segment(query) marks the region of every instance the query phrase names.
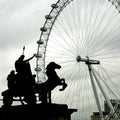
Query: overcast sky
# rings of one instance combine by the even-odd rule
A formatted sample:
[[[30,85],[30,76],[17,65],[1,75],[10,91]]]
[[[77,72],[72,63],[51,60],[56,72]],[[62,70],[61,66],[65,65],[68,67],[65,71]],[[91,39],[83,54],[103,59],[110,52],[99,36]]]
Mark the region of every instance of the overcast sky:
[[[119,23],[120,17],[117,18],[118,12],[111,4],[103,4],[105,0],[89,0],[89,2],[86,0],[77,0],[76,4],[80,2],[81,9],[80,7],[81,16],[79,18],[79,11],[76,6],[72,9],[72,15],[68,16],[69,15],[64,13],[71,13],[72,4],[60,17],[62,18],[63,14],[63,19],[57,21],[58,28],[57,30],[55,25],[52,31],[56,31],[55,37],[53,32],[52,37],[53,43],[52,41],[53,53],[51,58],[47,57],[48,59],[53,60],[54,51],[56,51],[59,60],[65,63],[68,59],[65,55],[65,51],[62,57],[66,57],[66,61],[62,61],[63,59],[59,59],[59,55],[62,56],[63,52],[63,48],[69,50],[73,52],[69,46],[70,44],[74,48],[71,43],[76,42],[78,47],[79,48],[82,42],[85,43],[90,44],[91,48],[97,48],[90,52],[91,56],[98,56],[99,59],[103,57],[110,58],[108,57],[112,55],[107,53],[111,52],[119,57],[113,62],[114,58],[107,62],[108,65],[112,63],[112,61],[116,68],[119,63],[115,64],[116,60],[120,60],[120,56],[117,55],[120,53],[116,53],[120,50],[119,42],[119,38],[120,33],[115,31],[115,33],[112,31],[116,30],[120,31],[120,25]],[[0,99],[1,97],[1,92],[7,89],[7,82],[6,78],[10,71],[14,69],[14,63],[19,57],[22,53],[23,46],[25,46],[25,53],[26,59],[30,57],[37,52],[37,43],[36,43],[40,36],[40,29],[43,25],[45,20],[44,16],[50,12],[51,8],[51,4],[56,3],[58,0],[0,0],[0,57]],[[81,110],[84,105],[83,102],[86,97],[81,97],[81,93],[84,93],[84,88],[88,90],[85,95],[91,95],[89,90],[88,83],[85,78],[86,71],[84,72],[85,74],[79,74],[81,69],[76,61],[76,53],[73,59],[76,66],[73,66],[68,64],[70,69],[66,70],[65,68],[65,74],[67,77],[67,70],[68,72],[68,77],[70,81],[69,75],[71,76],[72,70],[77,70],[71,67],[79,68],[77,74],[75,74],[71,80],[74,80],[73,78],[78,77],[76,84],[72,84],[68,84],[72,89],[71,94],[69,90],[66,99],[68,99],[68,96],[74,95],[78,96],[79,92],[80,94],[78,98],[76,97],[78,101],[82,99],[83,101],[76,104],[77,105],[81,105]],[[72,39],[70,40],[73,41],[65,46],[65,42],[63,38],[68,36],[64,36],[66,32],[62,25],[66,27],[69,32],[71,27],[73,31],[72,35],[74,39],[74,32],[78,35],[76,38],[81,38],[82,35],[84,36],[84,30],[86,29],[88,32],[87,36],[96,37],[97,35],[91,34],[97,31],[98,35],[102,33],[102,37],[99,35],[94,45],[90,38],[85,41],[82,38],[79,42]],[[36,66],[36,58],[29,62],[31,63],[32,72],[35,73],[34,69]],[[86,49],[78,49],[78,52],[76,46],[75,50],[81,55]],[[74,18],[78,18],[77,22],[76,26],[72,24],[69,24],[69,22],[75,23]],[[93,102],[93,96],[88,96],[92,98],[90,103],[93,108],[92,100]],[[80,31],[79,30],[83,31],[80,36],[76,31]],[[106,38],[104,42],[99,38]],[[75,88],[80,91],[77,92],[72,88]],[[71,99],[70,103],[76,103],[69,97]],[[114,51],[110,52],[110,47]],[[115,47],[118,46],[118,49],[113,49]],[[110,70],[114,67],[109,66]],[[84,76],[84,79],[83,79],[79,76]],[[59,44],[55,41],[59,40]],[[60,98],[59,95],[58,93],[57,98]],[[116,11],[113,11],[113,7],[116,10]],[[98,42],[101,43],[103,42],[103,44],[98,44]],[[82,27],[79,29],[80,24]],[[103,29],[107,27],[109,29]],[[62,46],[59,46],[60,42]],[[58,55],[58,53],[62,52],[62,53]],[[120,70],[119,68],[118,75],[119,74]],[[89,19],[86,19],[86,15],[87,17]],[[53,35],[54,37],[56,39],[53,39]],[[57,39],[60,37],[62,39]],[[64,48],[62,45],[64,43]],[[87,51],[84,56],[86,56]],[[89,82],[90,86],[92,84]],[[2,103],[0,101],[0,106]],[[81,20],[80,23],[78,20]],[[51,44],[49,43],[50,48]],[[65,95],[67,94],[60,93]],[[87,109],[86,103],[85,106]],[[76,10],[75,12],[74,14],[74,10]],[[61,37],[59,34],[61,33]],[[79,87],[76,85],[80,85]],[[102,9],[99,8],[104,8]],[[116,29],[111,29],[114,28]],[[69,37],[68,38],[70,41]],[[57,61],[56,57],[55,58]],[[82,85],[81,83],[82,80]],[[81,82],[80,79],[81,78]]]
[[[49,13],[49,12],[51,9],[51,5],[52,3],[56,3],[57,0],[0,0],[0,64],[1,62],[0,69],[0,95],[2,91],[6,89],[7,85],[6,82],[6,78],[9,73],[13,68],[14,70],[14,63],[17,58],[22,54],[22,50],[23,46],[26,46],[25,52],[26,58],[28,58],[32,56],[37,50],[37,45],[36,41],[39,39],[40,33],[40,26],[41,28],[45,20],[44,16]],[[35,62],[36,58],[31,61],[33,73],[34,71],[35,65],[36,63]]]

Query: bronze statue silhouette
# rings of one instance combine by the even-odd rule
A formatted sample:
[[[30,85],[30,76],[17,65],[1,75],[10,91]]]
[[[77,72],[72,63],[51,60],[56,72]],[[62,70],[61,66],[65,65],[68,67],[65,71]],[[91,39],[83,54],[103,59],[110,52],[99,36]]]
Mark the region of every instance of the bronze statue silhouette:
[[[62,67],[54,62],[51,62],[47,65],[46,70],[46,74],[48,78],[46,82],[45,80],[45,82],[38,85],[36,85],[35,89],[39,94],[40,92],[41,97],[41,101],[44,103],[48,102],[51,103],[51,91],[56,87],[60,85],[62,86],[62,88],[58,90],[63,91],[67,86],[66,82],[65,84],[65,80],[64,78],[60,78],[57,74],[55,70],[55,69],[59,69]]]
[[[14,90],[16,82],[16,75],[14,70],[13,70],[11,71],[10,72],[10,73],[7,77],[7,83],[8,89],[13,90]]]
[[[22,104],[24,104],[25,101],[28,104],[34,104],[36,103],[36,99],[35,94],[33,90],[33,84],[34,78],[32,74],[30,65],[29,61],[34,58],[35,55],[34,55],[28,59],[26,60],[24,60],[25,55],[21,55],[18,59],[18,60],[15,61],[15,65],[16,75],[14,70],[11,71],[7,78],[8,82],[7,85],[8,83],[8,88],[7,90],[2,92],[3,100],[4,107],[5,106],[9,106],[11,105],[13,101],[13,97],[19,97]]]
[[[56,87],[54,86],[61,85],[62,85],[62,89],[61,87],[60,91],[64,90],[67,86],[66,82],[65,84],[65,79],[63,78],[61,79],[57,74],[55,70],[55,69],[59,69],[62,67],[54,62],[51,62],[47,65],[46,70],[46,74],[48,78],[48,79],[46,83],[48,83],[50,91],[51,90],[52,90]]]
[[[62,67],[54,62],[51,62],[47,65],[46,70],[46,74],[48,79],[43,83],[39,84],[35,83],[35,80],[36,76],[34,73],[32,76],[30,65],[28,61],[22,64],[24,64],[24,67],[20,64],[22,66],[16,66],[16,75],[14,70],[11,71],[7,78],[9,82],[8,87],[8,89],[2,92],[3,100],[3,106],[5,106],[7,107],[12,105],[13,99],[15,97],[19,97],[19,101],[24,105],[24,103],[25,103],[29,104],[27,105],[36,104],[36,94],[39,94],[39,101],[41,101],[43,103],[51,103],[51,91],[56,87],[60,85],[63,88],[59,89],[60,91],[64,90],[67,86],[67,85],[64,78],[60,78],[57,74],[55,70],[55,69],[59,69]],[[19,68],[19,67],[23,67],[23,68]],[[22,60],[23,62],[23,57]],[[22,69],[24,68],[24,70]],[[11,84],[10,82],[11,80]]]

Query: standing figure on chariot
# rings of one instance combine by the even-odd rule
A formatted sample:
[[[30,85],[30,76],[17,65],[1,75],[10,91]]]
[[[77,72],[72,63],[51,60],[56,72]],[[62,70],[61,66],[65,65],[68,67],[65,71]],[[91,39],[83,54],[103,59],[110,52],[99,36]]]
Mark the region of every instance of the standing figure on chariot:
[[[35,97],[33,89],[33,77],[30,64],[29,61],[33,59],[35,56],[36,55],[34,55],[28,59],[24,60],[25,56],[24,54],[20,56],[15,62],[15,69],[17,73],[16,76],[16,84],[18,92],[18,93],[23,94],[24,92],[25,96],[25,101],[28,102],[30,101],[26,100],[30,97],[34,99]]]
[[[34,55],[28,59],[26,60],[24,60],[25,56],[26,55],[22,55],[18,58],[19,59],[15,61],[15,66],[16,72],[24,76],[25,74],[25,76],[28,75],[32,75],[31,70],[30,68],[29,70],[29,74],[28,71],[25,69],[31,66],[28,66],[30,60],[34,58],[35,55]]]
[[[13,101],[13,97],[19,97],[22,104],[24,104],[24,102],[25,102],[30,105],[31,104],[36,104],[36,97],[34,92],[33,87],[35,84],[35,79],[36,75],[34,74],[32,75],[31,69],[29,61],[33,59],[35,55],[34,55],[28,59],[26,60],[24,60],[25,56],[23,53],[15,62],[15,70],[12,70],[7,77],[7,81],[8,89],[2,92],[3,99],[3,103],[6,107],[11,105]]]
[[[21,86],[26,88],[26,85],[29,90],[28,86],[29,87],[33,87],[31,86],[32,76],[31,67],[29,61],[33,59],[35,55],[34,55],[28,59],[26,60],[24,60],[25,56],[26,55],[21,55],[15,62],[15,67],[17,74],[17,82],[19,87],[21,87]]]
[[[32,77],[32,74],[30,66],[29,61],[33,59],[35,55],[34,55],[28,59],[24,60],[25,56],[24,54],[25,46],[23,48],[23,52],[21,56],[15,61],[15,66],[16,72],[21,76],[26,77],[30,76],[28,77]]]

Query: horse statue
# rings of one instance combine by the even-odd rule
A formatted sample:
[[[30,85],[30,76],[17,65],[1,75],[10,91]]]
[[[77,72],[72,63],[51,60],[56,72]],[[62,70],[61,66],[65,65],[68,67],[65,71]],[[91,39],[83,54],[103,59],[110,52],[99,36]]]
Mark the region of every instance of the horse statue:
[[[66,82],[65,84],[65,79],[64,78],[60,78],[57,74],[55,70],[55,69],[59,69],[62,67],[54,62],[50,62],[47,66],[46,69],[47,81],[45,81],[45,82],[40,84],[36,86],[36,91],[40,91],[39,92],[41,96],[42,101],[41,99],[41,101],[46,103],[47,102],[51,103],[51,91],[56,87],[60,85],[61,87],[62,85],[62,88],[58,90],[63,91],[67,86]]]

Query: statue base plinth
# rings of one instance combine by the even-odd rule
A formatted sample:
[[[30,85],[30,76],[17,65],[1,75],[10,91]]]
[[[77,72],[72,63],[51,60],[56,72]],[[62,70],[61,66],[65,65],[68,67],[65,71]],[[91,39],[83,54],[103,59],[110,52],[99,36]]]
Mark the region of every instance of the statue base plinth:
[[[29,119],[34,119],[38,120],[36,119],[45,120],[71,120],[71,115],[72,113],[78,111],[75,109],[68,109],[68,106],[65,104],[53,104],[45,103],[47,104],[39,103],[41,104],[31,105],[25,105],[11,106],[6,108],[4,107],[0,108],[0,120],[6,120],[10,119],[13,120],[22,119],[20,120]]]

